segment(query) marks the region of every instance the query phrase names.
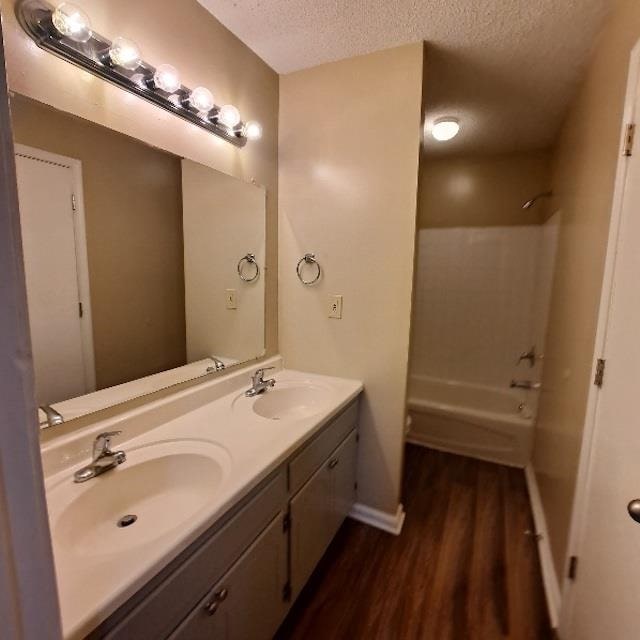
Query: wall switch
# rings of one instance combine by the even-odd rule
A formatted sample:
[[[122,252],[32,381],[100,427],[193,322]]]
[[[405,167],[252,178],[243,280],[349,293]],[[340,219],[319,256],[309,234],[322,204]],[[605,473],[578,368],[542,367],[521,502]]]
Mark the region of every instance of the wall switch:
[[[329,304],[329,318],[340,319],[342,318],[343,296],[341,295],[330,295],[328,300]]]
[[[226,299],[226,308],[232,310],[237,309],[236,289],[227,289],[225,293]]]

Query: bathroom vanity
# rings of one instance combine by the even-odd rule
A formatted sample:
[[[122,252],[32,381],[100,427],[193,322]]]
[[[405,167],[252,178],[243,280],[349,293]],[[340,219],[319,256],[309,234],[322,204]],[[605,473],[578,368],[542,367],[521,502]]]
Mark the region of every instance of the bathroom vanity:
[[[42,445],[49,509],[65,638],[170,638],[176,640],[220,637],[243,640],[271,638],[355,502],[358,407],[361,382],[281,370],[275,374],[276,386],[253,398],[246,397],[251,367],[80,431],[57,436]],[[128,455],[126,462],[84,483],[73,483],[73,471],[87,462],[87,453],[96,434],[117,429],[123,433],[114,444]]]

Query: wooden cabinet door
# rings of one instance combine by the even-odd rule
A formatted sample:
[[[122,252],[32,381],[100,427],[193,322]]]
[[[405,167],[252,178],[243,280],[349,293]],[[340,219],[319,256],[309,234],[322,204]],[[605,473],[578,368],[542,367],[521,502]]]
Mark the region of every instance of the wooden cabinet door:
[[[269,640],[274,634],[287,611],[282,593],[287,580],[287,539],[282,527],[284,514],[280,513],[260,535],[171,636],[171,640]]]

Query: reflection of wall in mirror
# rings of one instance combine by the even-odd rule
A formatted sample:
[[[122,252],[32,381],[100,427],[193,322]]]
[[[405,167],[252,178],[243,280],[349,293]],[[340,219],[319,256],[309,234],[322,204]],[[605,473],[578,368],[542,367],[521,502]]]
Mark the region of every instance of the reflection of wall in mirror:
[[[182,160],[183,220],[185,260],[185,294],[187,349],[188,360],[192,361],[212,355],[237,360],[246,360],[264,353],[265,193],[263,189],[224,175],[207,167],[187,160]],[[237,271],[237,263],[248,253],[253,253],[261,270],[260,276],[253,282],[241,281]],[[235,290],[235,308],[227,309],[227,293],[228,289]],[[247,265],[247,277],[254,275],[253,266]]]
[[[12,100],[12,115],[15,141],[20,143],[80,160],[82,165],[97,388],[101,389],[186,364],[185,338],[181,184],[179,158],[119,133],[15,94]]]

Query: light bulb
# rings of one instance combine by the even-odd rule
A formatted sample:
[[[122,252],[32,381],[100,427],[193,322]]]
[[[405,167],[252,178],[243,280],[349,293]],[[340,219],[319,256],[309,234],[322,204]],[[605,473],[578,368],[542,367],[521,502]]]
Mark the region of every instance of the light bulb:
[[[141,53],[136,43],[128,39],[121,37],[117,37],[113,42],[109,50],[109,56],[113,64],[130,70],[134,70],[139,66],[141,59]]]
[[[243,132],[246,138],[250,140],[256,140],[262,137],[262,126],[256,121],[248,121],[244,126],[244,130]]]
[[[88,41],[92,36],[92,30],[88,16],[76,5],[69,3],[61,3],[54,11],[52,15],[52,21],[54,26],[59,33],[77,42],[83,43]]]
[[[191,91],[189,97],[189,102],[199,113],[204,114],[208,113],[214,105],[214,98],[211,92],[207,88],[199,86]]]
[[[153,77],[154,86],[168,93],[173,93],[179,89],[181,85],[179,74],[176,68],[168,64],[161,64],[156,70]]]
[[[439,141],[447,141],[452,139],[459,133],[460,125],[457,119],[448,117],[436,120],[432,127],[432,136]]]
[[[218,121],[224,125],[232,129],[240,123],[241,119],[240,113],[238,109],[232,105],[228,104],[221,107],[218,113]]]

